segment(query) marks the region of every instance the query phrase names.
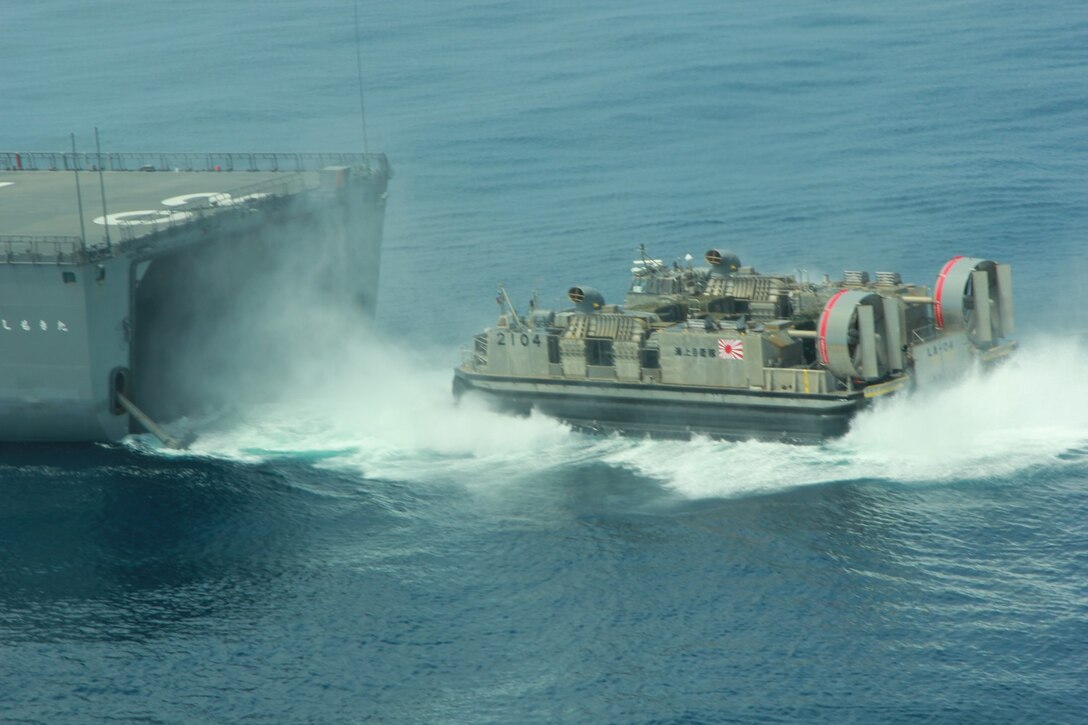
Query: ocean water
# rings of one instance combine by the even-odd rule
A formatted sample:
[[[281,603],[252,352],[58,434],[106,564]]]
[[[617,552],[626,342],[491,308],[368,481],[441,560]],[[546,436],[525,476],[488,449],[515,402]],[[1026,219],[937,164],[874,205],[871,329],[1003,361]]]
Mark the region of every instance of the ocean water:
[[[384,150],[394,164],[377,320],[367,327],[297,302],[275,311],[309,332],[296,361],[225,411],[179,424],[200,434],[192,452],[167,452],[143,435],[110,445],[0,447],[0,722],[803,722],[1076,723],[1088,721],[1088,186],[1088,5],[1073,0],[913,2],[551,2],[358,3],[366,121],[360,122],[353,2],[18,2],[0,1],[0,148],[64,151],[71,131],[86,150],[99,126],[104,150]],[[906,279],[930,283],[949,256],[964,253],[1013,263],[1022,354],[998,371],[867,412],[844,439],[815,447],[585,436],[545,418],[510,419],[449,400],[450,371],[471,335],[492,322],[498,281],[523,305],[536,289],[548,304],[573,283],[591,284],[618,301],[638,245],[666,261],[724,246],[763,271],[899,270]]]

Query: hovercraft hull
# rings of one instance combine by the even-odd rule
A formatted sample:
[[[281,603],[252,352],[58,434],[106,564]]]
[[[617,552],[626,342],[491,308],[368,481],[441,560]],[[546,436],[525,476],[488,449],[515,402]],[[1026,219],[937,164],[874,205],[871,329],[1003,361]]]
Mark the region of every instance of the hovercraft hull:
[[[878,272],[873,282],[867,272],[846,270],[841,281],[814,282],[786,275],[764,275],[741,265],[737,255],[712,248],[705,255],[709,269],[694,269],[689,256],[670,265],[644,255],[633,263],[631,285],[623,306],[606,304],[601,292],[580,284],[567,289],[573,308],[559,311],[541,309],[534,295],[527,315],[520,314],[501,284],[497,301],[501,312],[495,325],[474,336],[461,365],[454,372],[454,395],[477,392],[503,410],[526,414],[536,410],[587,429],[679,438],[699,434],[716,438],[816,443],[846,434],[854,416],[874,399],[959,378],[976,368],[1004,360],[1015,348],[1010,265],[957,255],[941,268],[935,288],[903,283],[897,272]]]

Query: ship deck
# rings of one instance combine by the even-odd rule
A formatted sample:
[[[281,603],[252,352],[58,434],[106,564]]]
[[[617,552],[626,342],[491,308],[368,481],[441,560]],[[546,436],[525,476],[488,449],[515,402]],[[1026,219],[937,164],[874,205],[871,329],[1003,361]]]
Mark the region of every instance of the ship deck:
[[[385,163],[384,156],[357,154],[105,154],[16,153],[0,151],[0,263],[57,261],[71,263],[86,257],[86,251],[104,251],[111,246],[148,235],[167,227],[232,208],[244,201],[317,188],[321,169],[330,166],[374,167]],[[99,158],[104,171],[98,173]]]

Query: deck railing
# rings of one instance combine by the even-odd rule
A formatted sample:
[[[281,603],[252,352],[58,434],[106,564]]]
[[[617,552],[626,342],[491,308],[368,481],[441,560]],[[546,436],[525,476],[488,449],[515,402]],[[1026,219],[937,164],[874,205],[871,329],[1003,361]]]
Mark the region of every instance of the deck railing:
[[[185,152],[148,153],[32,152],[0,152],[0,170],[13,171],[65,170],[94,171],[101,169],[107,171],[240,171],[289,172],[316,171],[328,166],[347,166],[388,173],[390,168],[385,154],[343,153],[290,153],[256,152],[247,153]]]
[[[47,264],[70,265],[79,264],[86,260],[80,236],[48,236],[0,235],[0,264]]]

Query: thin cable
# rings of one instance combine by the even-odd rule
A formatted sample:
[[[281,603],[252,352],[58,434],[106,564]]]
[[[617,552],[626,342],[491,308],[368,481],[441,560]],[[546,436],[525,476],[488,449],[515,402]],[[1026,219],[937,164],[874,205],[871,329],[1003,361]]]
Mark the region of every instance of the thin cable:
[[[358,86],[361,116],[364,147],[364,153],[369,154],[367,132],[362,69],[358,0],[355,0],[354,7],[355,41],[357,61],[357,68]]]

